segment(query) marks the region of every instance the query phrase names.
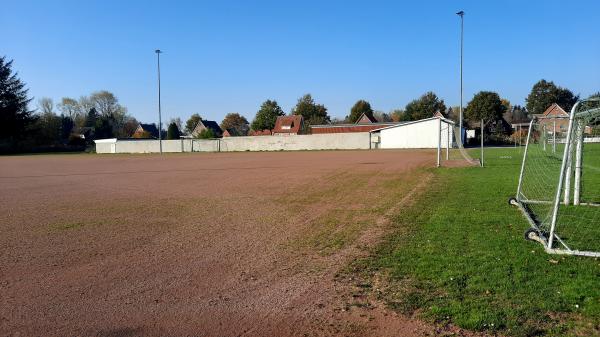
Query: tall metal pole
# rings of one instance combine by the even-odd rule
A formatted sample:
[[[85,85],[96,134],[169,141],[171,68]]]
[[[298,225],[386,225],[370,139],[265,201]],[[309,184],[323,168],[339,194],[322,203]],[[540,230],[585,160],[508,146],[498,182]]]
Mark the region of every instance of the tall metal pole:
[[[158,49],[154,51],[157,55],[158,78],[158,103],[159,121],[158,130],[159,142],[159,146],[160,152],[162,155],[162,132],[161,107],[161,93],[160,72],[160,55],[162,51]]]
[[[461,140],[461,143],[463,143],[463,48],[464,16],[464,11],[460,11],[455,14],[460,15],[461,21],[461,25],[460,48],[460,105],[459,124],[459,128]]]
[[[481,123],[481,161],[481,167],[484,167],[484,121],[482,118]]]

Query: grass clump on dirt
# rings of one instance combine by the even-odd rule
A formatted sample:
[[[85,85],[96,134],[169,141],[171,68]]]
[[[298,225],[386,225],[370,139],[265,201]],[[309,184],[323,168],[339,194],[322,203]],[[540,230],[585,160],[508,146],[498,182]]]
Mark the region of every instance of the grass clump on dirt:
[[[442,324],[450,323],[471,330],[494,332],[514,336],[589,336],[600,335],[600,259],[547,255],[540,244],[523,240],[523,233],[529,226],[518,210],[507,203],[507,199],[515,194],[521,155],[518,149],[486,149],[486,167],[438,169],[431,187],[419,196],[411,206],[403,209],[394,217],[392,233],[370,258],[354,262],[351,269],[363,280],[370,277],[370,282],[382,278],[380,297],[391,307],[404,313],[415,314]]]
[[[387,211],[403,201],[403,197],[413,189],[424,176],[424,171],[419,171],[411,176],[398,178],[396,174],[379,172],[353,173],[336,173],[327,178],[327,181],[300,195],[280,200],[286,204],[294,204],[296,208],[303,211],[299,214],[311,214],[310,218],[306,220],[307,226],[305,233],[294,240],[291,246],[295,249],[307,249],[318,253],[324,256],[331,255],[357,244],[361,236],[368,230],[372,231],[382,224],[377,222],[382,219]]]

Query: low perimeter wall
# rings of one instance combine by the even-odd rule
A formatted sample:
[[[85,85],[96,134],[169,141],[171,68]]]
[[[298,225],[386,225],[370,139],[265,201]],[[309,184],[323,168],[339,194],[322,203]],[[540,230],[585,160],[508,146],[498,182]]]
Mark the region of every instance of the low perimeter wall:
[[[321,134],[309,135],[267,136],[227,137],[219,139],[196,139],[162,140],[163,152],[225,152],[248,151],[278,151],[311,150],[371,149],[371,139],[368,131],[358,133]],[[107,139],[96,141],[96,153],[159,153],[159,140],[128,140]]]

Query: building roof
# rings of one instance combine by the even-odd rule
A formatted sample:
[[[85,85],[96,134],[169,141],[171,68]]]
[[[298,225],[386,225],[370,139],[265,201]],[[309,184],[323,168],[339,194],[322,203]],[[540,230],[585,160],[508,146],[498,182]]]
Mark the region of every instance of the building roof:
[[[294,115],[290,116],[281,116],[277,117],[273,131],[273,133],[292,133],[299,134],[301,131],[303,120],[302,115]]]
[[[548,107],[542,114],[536,114],[533,116],[540,117],[552,117],[550,118],[557,117],[567,117],[570,115],[556,103],[554,103]]]
[[[266,129],[264,130],[257,130],[259,131],[251,130],[249,132],[249,136],[266,136],[271,135],[271,130]]]
[[[223,135],[224,137],[241,136],[240,132],[235,128],[228,128],[224,130],[223,131]]]
[[[154,123],[150,124],[140,123],[138,127],[138,129],[140,128],[144,131],[149,132],[152,137],[157,138],[159,137],[158,129]]]
[[[375,129],[381,128],[386,126],[397,125],[397,122],[386,122],[382,123],[360,124],[338,124],[316,125],[310,125],[312,134],[337,133],[368,132]]]
[[[357,120],[355,124],[369,124],[376,123],[378,122],[373,115],[370,116],[365,113],[363,113]]]
[[[202,120],[201,122],[205,127],[214,131],[217,135],[221,135],[222,134],[222,130],[218,124],[214,121],[206,120]]]
[[[433,117],[445,118],[444,114],[438,110],[433,114]]]

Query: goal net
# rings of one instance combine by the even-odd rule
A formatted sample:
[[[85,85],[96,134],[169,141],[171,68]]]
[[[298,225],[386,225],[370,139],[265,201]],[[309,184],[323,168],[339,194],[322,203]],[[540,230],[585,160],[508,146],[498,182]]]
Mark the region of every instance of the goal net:
[[[600,99],[588,99],[577,103],[568,115],[563,116],[557,115],[535,117],[530,123],[522,163],[516,197],[510,200],[511,204],[517,205],[529,221],[531,228],[526,231],[525,235],[527,239],[538,241],[543,244],[547,252],[552,253],[600,257]]]
[[[438,121],[439,125],[438,136],[437,166],[480,166],[480,161],[477,159],[473,159],[465,149],[461,140],[461,134],[458,126],[451,120],[443,118],[439,118]]]

